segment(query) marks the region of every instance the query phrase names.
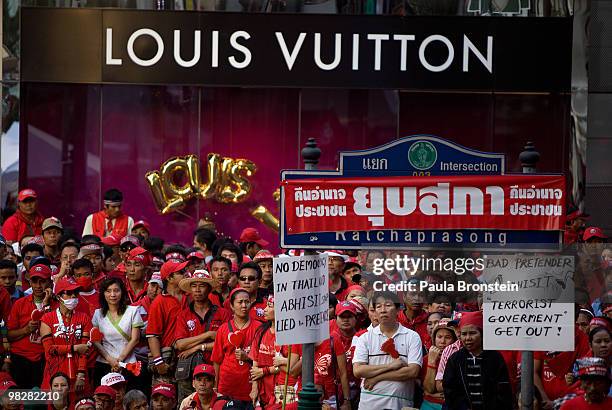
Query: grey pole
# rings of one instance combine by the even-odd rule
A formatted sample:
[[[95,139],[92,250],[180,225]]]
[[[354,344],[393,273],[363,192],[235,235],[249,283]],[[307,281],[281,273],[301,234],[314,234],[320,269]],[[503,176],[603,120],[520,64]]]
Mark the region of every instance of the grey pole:
[[[315,409],[321,409],[320,398],[320,394],[316,389],[314,383],[314,355],[315,345],[312,343],[302,344],[302,382],[303,388],[299,395],[298,410]],[[321,151],[318,147],[314,138],[309,138],[305,146],[301,151],[301,155],[304,162],[304,168],[307,170],[316,170],[321,155]],[[306,255],[313,255],[317,252],[307,250]]]
[[[533,410],[534,381],[534,355],[532,351],[523,351],[521,357],[521,397],[520,410]],[[536,165],[541,156],[535,149],[533,142],[527,142],[523,150],[519,156],[522,168],[522,173],[536,173]]]

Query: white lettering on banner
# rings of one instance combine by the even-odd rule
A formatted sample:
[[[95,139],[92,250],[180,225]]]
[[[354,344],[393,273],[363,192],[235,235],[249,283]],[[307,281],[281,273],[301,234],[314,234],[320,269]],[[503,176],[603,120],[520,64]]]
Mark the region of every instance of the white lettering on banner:
[[[376,33],[367,34],[347,33],[324,34],[319,32],[312,33],[300,32],[290,50],[284,32],[276,31],[274,35],[288,71],[292,71],[300,55],[306,40],[312,41],[314,51],[311,62],[322,71],[334,70],[342,63],[344,55],[346,61],[350,55],[351,70],[359,71],[360,48],[363,44],[373,48],[373,61],[367,70],[381,71],[385,68],[392,69],[394,67],[383,67],[385,52],[399,49],[399,59],[396,68],[403,72],[409,71],[409,42],[414,42],[418,40],[414,34],[398,34]],[[129,35],[126,49],[131,61],[139,66],[148,67],[153,66],[160,61],[166,48],[171,48],[174,62],[181,67],[190,68],[202,63],[202,35],[207,36],[210,32],[211,48],[210,68],[219,67],[219,30],[204,31],[200,29],[192,30],[173,30],[172,38],[164,38],[159,32],[149,28],[139,28]],[[455,44],[446,36],[435,34],[423,38],[418,47],[418,54],[414,60],[427,70],[433,72],[441,72],[447,70],[455,61],[455,48],[462,47],[461,60],[462,72],[470,72],[469,58],[471,53],[489,73],[493,73],[493,36],[487,36],[486,52],[479,49],[467,35],[462,34],[463,44]],[[230,47],[242,54],[243,58],[231,56],[226,59],[232,68],[243,69],[249,66],[254,56],[248,46],[238,41],[240,39],[250,40],[251,34],[243,29],[232,32],[224,32],[221,38],[228,39]],[[149,36],[155,41],[157,50],[153,58],[143,59],[134,53],[134,43],[142,36]],[[123,60],[112,56],[113,42],[113,27],[105,27],[105,66],[123,66]],[[432,43],[441,43],[446,49],[445,60],[439,65],[433,65],[426,57]],[[193,58],[186,61],[180,55],[181,45],[184,37],[194,38]],[[334,43],[334,56],[330,64],[322,61],[322,44],[331,38]],[[353,40],[344,41],[344,47],[351,50],[343,53],[343,35]],[[365,42],[359,41],[362,36],[369,41]]]
[[[413,213],[418,208],[421,213],[428,216],[439,215],[484,215],[484,199],[485,195],[489,196],[490,209],[491,215],[504,215],[504,189],[499,186],[487,186],[484,193],[479,187],[453,187],[451,192],[449,183],[439,183],[435,186],[425,187],[420,189],[416,187],[401,187],[401,196],[404,200],[400,200],[400,187],[357,187],[353,192],[355,214],[359,216],[368,216],[373,226],[384,226],[385,207],[392,215],[405,216]],[[452,209],[450,195],[452,191],[453,202]],[[470,204],[468,212],[467,205],[468,199]]]
[[[273,259],[273,283],[275,298],[276,343],[282,345],[308,343],[314,343],[322,341],[329,337],[329,328],[328,307],[329,303],[328,266],[328,259],[327,254],[294,257],[278,258]]]
[[[496,256],[486,256],[484,270],[479,280],[488,284],[503,283],[509,282],[518,286],[519,292],[492,291],[483,293],[484,307],[484,348],[488,350],[562,351],[574,350],[574,284],[573,280],[574,264],[573,257],[565,256]]]

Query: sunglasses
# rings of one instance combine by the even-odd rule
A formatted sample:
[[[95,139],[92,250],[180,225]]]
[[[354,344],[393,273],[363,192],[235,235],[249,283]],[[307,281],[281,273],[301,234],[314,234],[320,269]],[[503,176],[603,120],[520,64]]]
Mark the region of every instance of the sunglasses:
[[[257,278],[256,276],[255,276],[240,276],[239,279],[241,281],[247,281],[252,282],[258,279]]]

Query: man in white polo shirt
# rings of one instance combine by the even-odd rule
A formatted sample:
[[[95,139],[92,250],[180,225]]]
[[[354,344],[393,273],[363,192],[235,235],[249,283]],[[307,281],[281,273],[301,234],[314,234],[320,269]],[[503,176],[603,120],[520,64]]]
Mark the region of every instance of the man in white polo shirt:
[[[418,377],[422,363],[422,346],[419,334],[399,324],[397,318],[400,305],[398,296],[391,292],[374,292],[373,301],[379,320],[379,326],[370,329],[358,339],[353,358],[353,370],[355,376],[363,379],[359,407],[361,409],[399,410],[403,407],[413,407],[414,385],[414,380]]]

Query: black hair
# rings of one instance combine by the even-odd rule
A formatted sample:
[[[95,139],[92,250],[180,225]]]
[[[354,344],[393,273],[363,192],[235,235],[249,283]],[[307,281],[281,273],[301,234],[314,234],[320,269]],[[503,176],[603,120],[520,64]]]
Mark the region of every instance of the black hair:
[[[112,247],[109,246],[104,244],[102,246],[102,252],[103,260],[105,261],[113,256],[114,252],[112,248]]]
[[[121,293],[121,298],[119,301],[118,313],[123,314],[127,308],[129,304],[128,299],[127,290],[123,281],[118,278],[114,277],[109,277],[102,281],[99,287],[99,299],[102,316],[106,316],[109,309],[109,305],[105,298],[105,292],[111,285],[115,284],[120,287]]]
[[[589,344],[592,344],[593,340],[595,334],[603,330],[607,332],[608,334],[612,336],[612,333],[609,328],[607,328],[603,326],[598,326],[589,331],[588,337],[589,339]],[[608,320],[609,325],[612,321]],[[604,317],[599,317],[602,318]]]
[[[374,303],[374,306],[376,306],[377,300],[381,298],[385,300],[392,301],[397,309],[401,308],[400,307],[400,301],[398,296],[396,293],[389,291],[378,291],[373,293],[372,299]]]
[[[221,256],[221,255],[224,250],[227,250],[236,254],[237,256],[237,261],[239,265],[242,264],[243,260],[243,253],[241,249],[232,242],[226,242],[220,246],[216,253],[217,256]]]
[[[338,300],[334,294],[330,293],[329,294],[329,306],[335,308],[338,303]]]
[[[73,273],[76,269],[87,268],[92,272],[93,275],[94,268],[93,263],[89,260],[85,258],[79,258],[73,262],[72,267],[71,266]]]
[[[13,261],[9,260],[0,260],[0,269],[12,269],[15,273],[17,276],[17,266]]]
[[[361,273],[362,269],[361,265],[355,262],[346,262],[343,267],[342,271],[343,273],[350,269],[355,268],[355,267],[359,268],[359,269]]]
[[[240,248],[244,255],[245,254],[246,254],[249,247],[257,243],[255,242],[252,241],[248,242],[240,242],[239,245]]]
[[[72,242],[79,244],[80,240],[80,238],[74,231],[71,227],[65,227],[61,236],[59,242],[60,247],[62,247],[65,243]]]
[[[229,270],[231,271],[231,262],[229,259],[222,256],[216,256],[212,258],[209,263],[209,269],[212,270],[212,264],[215,262],[220,262],[226,264]]]
[[[233,242],[230,238],[224,237],[218,237],[213,243],[211,251],[213,255],[217,255],[220,254],[219,250],[221,246],[222,246],[228,243],[233,243]]]
[[[104,193],[104,201],[122,202],[123,200],[123,196],[122,192],[115,188],[111,188]]]
[[[199,243],[205,245],[207,250],[212,251],[213,244],[217,239],[216,233],[209,229],[205,228],[199,228],[194,232],[195,240]]]
[[[81,239],[81,246],[83,246],[91,244],[101,244],[101,238],[95,235],[84,235]]]
[[[73,247],[77,249],[77,253],[80,249],[80,247],[77,242],[68,241],[63,243],[62,243],[60,247],[60,253],[66,248]]]
[[[256,271],[258,279],[259,281],[262,277],[263,273],[261,269],[257,263],[253,262],[247,262],[240,265],[239,272],[239,274],[242,270],[247,269],[252,269]]]
[[[44,256],[44,249],[41,245],[34,243],[29,243],[22,248],[21,251],[22,256],[25,256],[26,253],[34,252],[38,252],[40,256]]]
[[[153,236],[150,236],[150,237],[144,240],[143,243],[143,248],[150,252],[161,252],[164,246],[164,240],[161,238]]]

